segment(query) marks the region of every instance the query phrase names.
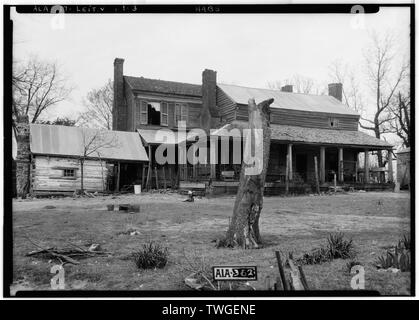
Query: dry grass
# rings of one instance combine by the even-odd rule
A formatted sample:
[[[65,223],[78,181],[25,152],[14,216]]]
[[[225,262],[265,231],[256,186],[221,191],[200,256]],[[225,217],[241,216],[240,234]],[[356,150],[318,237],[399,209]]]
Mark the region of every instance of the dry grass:
[[[42,199],[14,201],[13,223],[14,229],[14,278],[16,286],[40,289],[50,289],[51,263],[24,255],[35,248],[24,236],[28,235],[33,241],[46,246],[64,247],[70,242],[80,246],[98,242],[107,251],[113,252],[113,256],[88,258],[81,261],[80,265],[65,265],[66,289],[116,290],[188,290],[182,281],[189,273],[184,256],[185,251],[203,255],[213,264],[236,264],[258,265],[258,281],[251,284],[257,289],[264,289],[264,276],[277,274],[274,251],[279,249],[285,252],[292,251],[296,257],[326,242],[327,233],[340,231],[353,238],[357,254],[356,260],[365,265],[366,289],[374,289],[383,294],[410,294],[410,273],[396,273],[378,272],[373,264],[377,257],[385,252],[386,247],[394,245],[403,234],[408,232],[410,227],[410,196],[406,193],[355,193],[328,196],[266,197],[261,219],[261,232],[266,245],[263,249],[247,250],[216,249],[213,240],[222,237],[227,229],[228,219],[232,212],[234,197],[207,199],[203,198],[191,203],[180,201],[185,198],[176,194],[148,194],[88,199]],[[303,266],[310,288],[322,290],[351,290],[350,283],[351,276],[346,269],[347,260],[338,259],[321,265]],[[169,248],[169,261],[165,268],[156,270],[138,270],[134,262],[125,258],[148,241],[159,242]],[[124,203],[141,204],[141,213],[131,214],[106,211],[106,204]],[[124,232],[130,229],[138,230],[139,234],[132,236]],[[54,205],[55,209],[44,209],[48,205]]]

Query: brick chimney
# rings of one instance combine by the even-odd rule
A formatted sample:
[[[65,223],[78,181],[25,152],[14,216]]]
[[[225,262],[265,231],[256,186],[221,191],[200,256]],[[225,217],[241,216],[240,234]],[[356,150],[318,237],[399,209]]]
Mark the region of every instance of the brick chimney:
[[[342,101],[342,89],[343,91],[342,83],[330,83],[332,84],[328,84],[328,95],[334,97],[340,101]]]
[[[15,136],[17,144],[16,169],[16,184],[17,196],[20,197],[25,198],[30,191],[30,162],[31,158],[30,143],[30,134],[29,119],[27,115],[18,116],[16,120],[16,136]]]
[[[126,121],[127,114],[125,102],[124,97],[124,90],[123,69],[124,59],[119,58],[115,58],[114,63],[114,95],[112,115],[113,115],[113,119],[112,130],[126,130],[127,119]]]
[[[282,92],[291,92],[292,94],[293,90],[293,85],[284,85],[286,86],[282,86],[281,89]]]
[[[216,100],[216,72],[212,70],[205,69],[202,74],[202,109],[200,119],[201,128],[208,130],[211,128],[212,117],[217,117]]]

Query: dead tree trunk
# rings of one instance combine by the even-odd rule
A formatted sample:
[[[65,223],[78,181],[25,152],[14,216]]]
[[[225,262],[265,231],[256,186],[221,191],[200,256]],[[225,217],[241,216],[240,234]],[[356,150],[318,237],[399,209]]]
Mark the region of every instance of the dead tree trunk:
[[[256,106],[254,99],[250,99],[248,107],[249,113],[249,129],[252,138],[248,137],[248,141],[244,150],[244,157],[241,170],[239,187],[235,202],[233,214],[225,240],[222,244],[229,247],[242,247],[246,249],[257,248],[261,246],[262,242],[259,230],[259,219],[263,204],[263,197],[264,187],[269,158],[271,133],[270,126],[270,105],[274,99],[265,100]],[[255,163],[253,164],[246,160],[247,157],[255,157]],[[259,149],[261,143],[263,150],[262,154],[255,154]],[[251,170],[257,167],[261,170]]]

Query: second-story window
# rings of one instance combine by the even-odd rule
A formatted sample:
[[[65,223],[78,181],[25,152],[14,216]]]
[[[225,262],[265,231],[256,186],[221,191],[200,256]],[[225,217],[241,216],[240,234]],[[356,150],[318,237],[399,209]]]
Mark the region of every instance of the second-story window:
[[[176,103],[175,106],[175,125],[178,125],[178,122],[181,121],[187,121],[188,111],[187,105],[185,104]]]
[[[159,102],[149,102],[148,105],[148,124],[155,125],[160,125],[161,123],[161,106]]]

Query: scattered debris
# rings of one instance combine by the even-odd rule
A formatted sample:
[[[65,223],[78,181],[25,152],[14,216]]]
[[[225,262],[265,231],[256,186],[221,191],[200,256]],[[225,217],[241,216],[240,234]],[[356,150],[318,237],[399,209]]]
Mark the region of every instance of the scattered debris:
[[[102,249],[100,245],[101,244],[91,244],[91,245],[88,249],[89,252],[93,252],[102,251]]]
[[[190,189],[188,192],[188,198],[182,201],[185,202],[194,202],[194,196],[192,191]]]

